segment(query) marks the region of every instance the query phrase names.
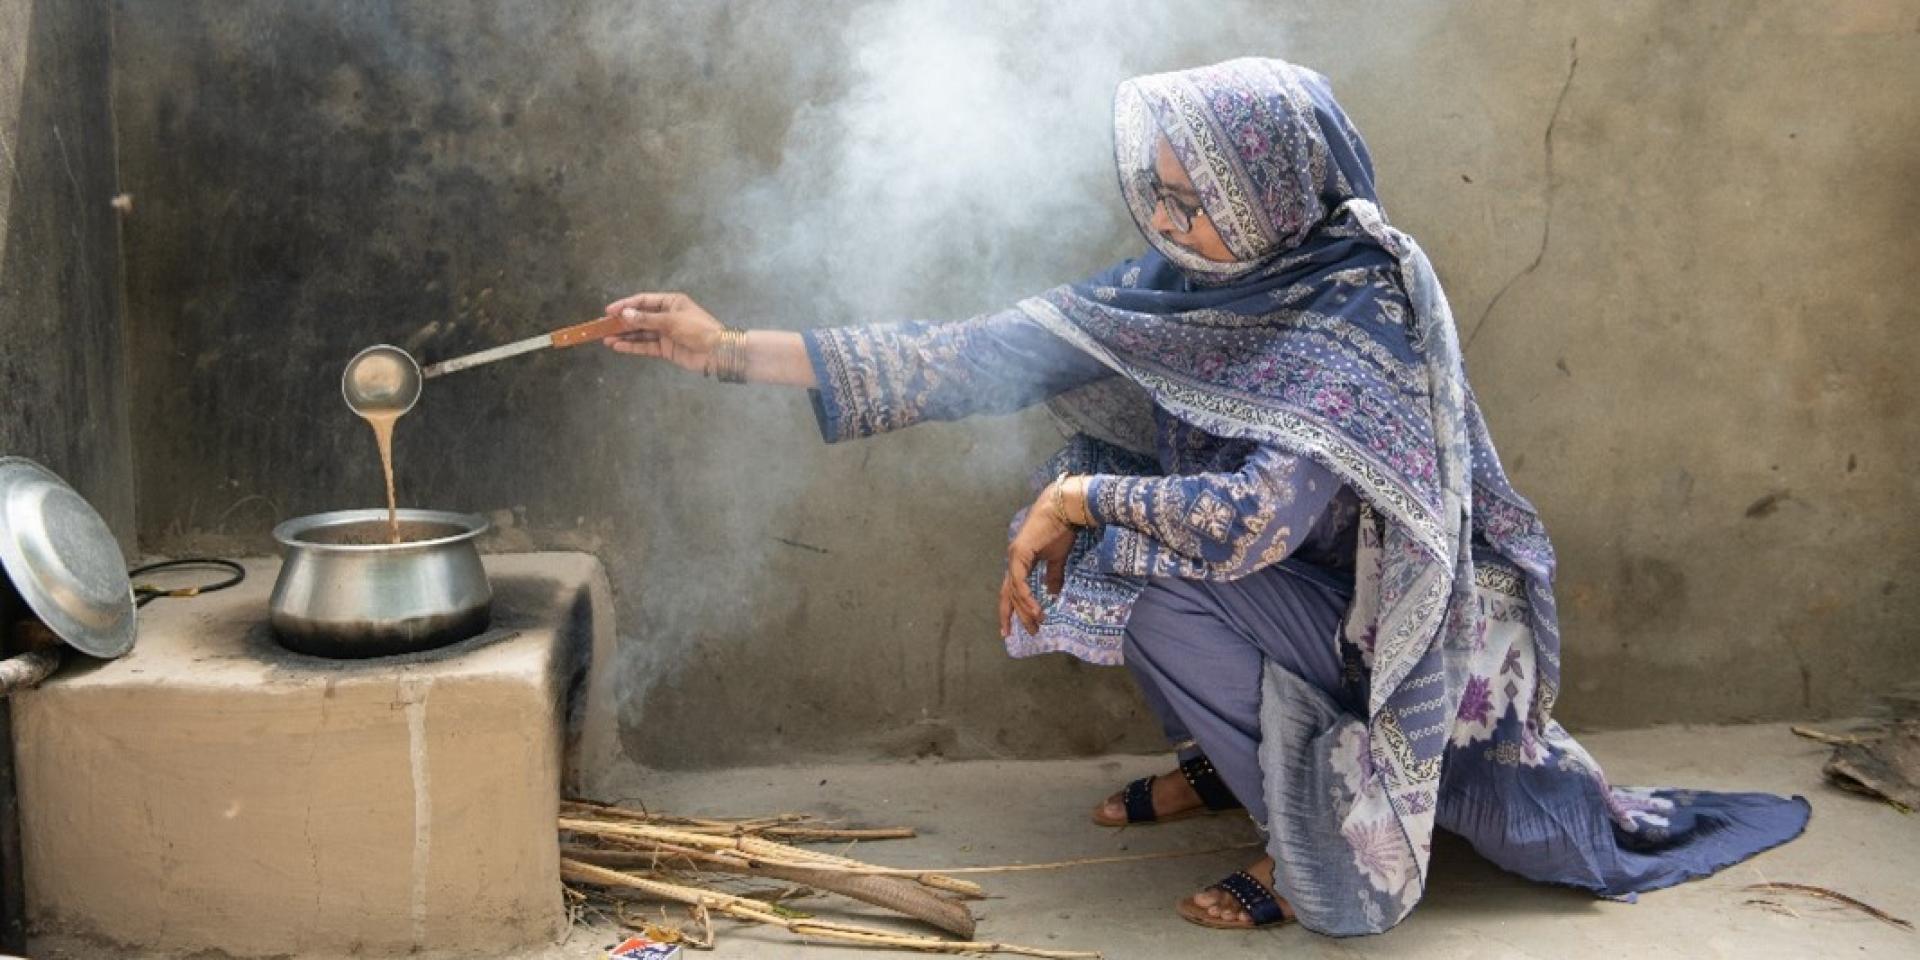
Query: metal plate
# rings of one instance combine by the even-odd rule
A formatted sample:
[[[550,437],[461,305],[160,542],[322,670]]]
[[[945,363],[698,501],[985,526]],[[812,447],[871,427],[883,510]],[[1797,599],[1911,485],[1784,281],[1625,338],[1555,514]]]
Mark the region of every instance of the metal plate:
[[[134,644],[136,630],[134,597],[118,542],[96,510],[60,478],[33,461],[17,457],[0,457],[0,565],[32,612],[67,643],[92,656],[112,659],[126,653]]]

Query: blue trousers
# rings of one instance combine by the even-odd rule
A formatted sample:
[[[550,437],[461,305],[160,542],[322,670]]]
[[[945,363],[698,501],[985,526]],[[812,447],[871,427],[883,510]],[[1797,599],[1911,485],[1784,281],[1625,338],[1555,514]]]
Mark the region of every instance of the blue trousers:
[[[1203,752],[1258,825],[1267,825],[1262,776],[1256,753],[1261,740],[1260,707],[1263,661],[1274,661],[1353,710],[1352,694],[1343,688],[1338,636],[1351,596],[1348,588],[1325,570],[1291,559],[1230,582],[1153,578],[1134,604],[1124,638],[1124,659],[1171,742],[1181,745],[1181,759]]]

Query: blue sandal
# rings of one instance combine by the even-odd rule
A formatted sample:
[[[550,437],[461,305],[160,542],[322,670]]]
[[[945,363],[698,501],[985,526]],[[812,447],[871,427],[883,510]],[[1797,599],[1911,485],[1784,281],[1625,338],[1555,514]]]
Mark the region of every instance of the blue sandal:
[[[1279,925],[1291,922],[1294,918],[1289,907],[1256,878],[1246,871],[1240,871],[1221,880],[1209,889],[1219,889],[1233,898],[1249,918],[1249,923],[1228,922],[1208,914],[1207,910],[1188,898],[1180,902],[1176,910],[1184,919],[1201,926],[1217,929],[1251,929]]]
[[[1180,763],[1180,772],[1202,801],[1203,807],[1192,808],[1163,816],[1155,815],[1152,799],[1152,785],[1156,777],[1150,776],[1131,781],[1120,793],[1125,812],[1125,818],[1117,820],[1102,815],[1103,807],[1094,811],[1093,820],[1097,825],[1115,827],[1146,823],[1165,823],[1203,814],[1214,814],[1243,807],[1205,756],[1198,755]]]

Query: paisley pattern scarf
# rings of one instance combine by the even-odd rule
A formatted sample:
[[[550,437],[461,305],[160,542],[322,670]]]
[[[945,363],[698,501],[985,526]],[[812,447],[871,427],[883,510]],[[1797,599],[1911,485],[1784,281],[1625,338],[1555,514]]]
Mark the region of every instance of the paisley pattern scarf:
[[[1369,671],[1365,717],[1334,710],[1316,690],[1268,671],[1264,758],[1278,886],[1309,928],[1336,934],[1379,932],[1403,918],[1423,894],[1447,764],[1485,763],[1519,778],[1596,819],[1607,848],[1566,869],[1533,862],[1544,878],[1616,894],[1698,875],[1797,833],[1804,805],[1784,816],[1781,836],[1710,852],[1684,870],[1653,862],[1619,867],[1609,828],[1630,832],[1692,798],[1617,791],[1551,717],[1560,677],[1559,634],[1552,587],[1555,557],[1537,512],[1508,482],[1467,381],[1449,306],[1427,257],[1412,238],[1392,227],[1377,202],[1368,150],[1319,74],[1275,59],[1242,59],[1194,70],[1136,78],[1121,86],[1115,101],[1116,156],[1122,190],[1153,251],[1087,283],[1057,288],[1016,307],[1048,330],[1121,375],[1052,402],[1057,414],[1081,431],[1054,465],[1141,465],[1154,407],[1218,437],[1256,441],[1314,460],[1351,487],[1365,504],[1354,601],[1344,632]],[[1012,638],[1016,655],[1062,649],[1091,660],[1114,662],[1130,588],[1127,579],[1082,562],[1040,635]],[[1146,172],[1162,135],[1193,180],[1204,210],[1235,259],[1218,263],[1172,243],[1150,227],[1155,201]],[[1525,817],[1502,808],[1508,833],[1474,842],[1508,868],[1528,872]],[[1138,532],[1110,526],[1087,537],[1138,537]]]

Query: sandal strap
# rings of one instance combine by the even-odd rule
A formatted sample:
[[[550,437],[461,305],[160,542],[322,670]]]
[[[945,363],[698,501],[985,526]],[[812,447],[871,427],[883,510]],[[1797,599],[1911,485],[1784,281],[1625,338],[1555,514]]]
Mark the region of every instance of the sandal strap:
[[[1128,823],[1142,823],[1156,820],[1151,788],[1154,777],[1150,776],[1131,781],[1123,790],[1122,798]]]
[[[1182,762],[1180,768],[1182,774],[1208,809],[1216,812],[1243,808],[1242,804],[1220,777],[1209,759],[1203,755],[1197,755]]]
[[[1278,900],[1259,880],[1245,871],[1239,871],[1219,881],[1215,886],[1232,896],[1247,914],[1254,926],[1267,926],[1286,922],[1290,919]]]

